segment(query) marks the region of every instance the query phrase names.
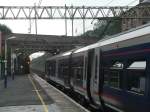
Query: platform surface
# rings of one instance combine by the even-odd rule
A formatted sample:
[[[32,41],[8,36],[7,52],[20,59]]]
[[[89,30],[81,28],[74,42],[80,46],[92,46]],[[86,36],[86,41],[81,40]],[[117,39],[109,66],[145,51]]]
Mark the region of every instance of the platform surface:
[[[54,103],[54,102],[45,92],[38,83],[38,82],[35,81],[31,75],[17,75],[13,81],[10,76],[9,78],[8,76],[8,84],[7,88],[4,88],[4,85],[2,79],[0,82],[0,112],[47,112],[47,110],[50,112],[59,112],[59,108],[58,110],[57,107]],[[42,99],[39,98],[41,97]],[[44,101],[44,105],[43,103]],[[52,111],[53,110],[55,111]]]
[[[90,112],[75,102],[60,91],[55,88],[48,83],[37,75],[38,74],[32,73],[32,74],[24,75],[17,75],[13,81],[10,76],[9,78],[8,76],[8,87],[6,88],[4,88],[4,83],[1,79],[0,84],[0,112]]]
[[[49,84],[38,76],[37,74],[33,73],[33,76],[36,81],[40,83],[39,84],[46,92],[50,97],[51,95],[51,97],[59,108],[60,108],[61,112],[89,112],[88,110],[84,108],[80,105],[78,104],[70,98],[60,91]]]

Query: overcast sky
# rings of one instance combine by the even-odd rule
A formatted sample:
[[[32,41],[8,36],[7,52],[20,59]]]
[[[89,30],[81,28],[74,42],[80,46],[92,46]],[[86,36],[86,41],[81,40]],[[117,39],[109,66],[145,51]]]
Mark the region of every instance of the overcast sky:
[[[78,6],[84,6],[82,5],[89,6],[125,6],[130,5],[134,6],[134,5],[138,4],[139,0],[4,0],[0,0],[0,5],[3,6],[34,6],[34,4],[35,2],[37,6],[39,2],[39,1],[41,2],[41,6],[64,6],[65,4],[69,6],[71,5]],[[64,35],[65,33],[65,25],[64,20],[38,20],[38,34],[42,34],[57,35]],[[29,31],[29,20],[0,20],[0,23],[3,24],[7,25],[10,29],[11,28],[14,33],[28,33]],[[74,25],[75,35],[78,35],[82,33],[82,29],[81,24],[82,26],[82,21],[78,21],[80,20],[76,21],[75,20]],[[91,19],[90,21],[86,21],[86,31],[89,30],[93,28],[93,24],[91,24]],[[68,21],[68,35],[71,35],[71,21]],[[32,21],[32,28],[31,33],[35,33],[34,21]]]
[[[80,6],[81,5],[96,6],[96,5],[99,6],[104,6],[108,5],[115,6],[121,6],[119,5],[125,6],[132,2],[132,1],[134,2],[130,5],[137,4],[135,3],[139,2],[139,0],[0,0],[0,4],[3,6],[13,5],[18,6],[25,6],[23,5],[29,6],[29,5],[31,6],[35,4],[33,3],[37,3],[38,5],[39,1],[42,1],[41,5],[48,6],[54,6],[52,5],[56,6],[57,4],[57,6],[66,5],[64,4],[69,5],[76,5]]]

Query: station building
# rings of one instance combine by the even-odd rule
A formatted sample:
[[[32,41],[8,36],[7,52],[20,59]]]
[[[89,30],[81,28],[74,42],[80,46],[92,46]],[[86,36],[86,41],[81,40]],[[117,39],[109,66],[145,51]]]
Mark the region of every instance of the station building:
[[[121,27],[122,31],[125,31],[130,29],[133,28],[143,25],[144,24],[148,24],[146,23],[150,22],[150,0],[140,0],[139,4],[136,6],[132,8],[126,12],[124,12],[126,13],[122,15],[122,23]],[[148,7],[146,8],[138,8],[137,6],[144,7]],[[130,18],[124,18],[124,16],[128,17]]]

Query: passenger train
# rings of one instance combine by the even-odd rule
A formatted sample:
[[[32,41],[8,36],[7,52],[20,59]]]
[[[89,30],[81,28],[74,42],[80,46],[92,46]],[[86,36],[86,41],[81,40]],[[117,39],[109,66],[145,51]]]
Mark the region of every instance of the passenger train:
[[[150,23],[137,28],[115,35],[99,41],[97,43],[84,47],[76,49],[54,56],[47,59],[45,68],[46,72],[46,77],[50,80],[62,86],[67,90],[71,90],[77,93],[83,101],[88,101],[92,105],[96,106],[105,111],[105,107],[109,107],[119,112],[150,112]]]

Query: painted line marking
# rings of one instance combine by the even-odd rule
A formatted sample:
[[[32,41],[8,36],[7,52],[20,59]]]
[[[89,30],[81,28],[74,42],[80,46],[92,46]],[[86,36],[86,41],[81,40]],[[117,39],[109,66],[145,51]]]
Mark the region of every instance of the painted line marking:
[[[44,112],[49,112],[47,107],[42,97],[38,91],[34,91],[38,94],[37,95],[41,102],[44,109]],[[28,77],[32,84],[35,90],[37,90],[37,88],[35,84],[31,78],[31,76],[29,74]]]

